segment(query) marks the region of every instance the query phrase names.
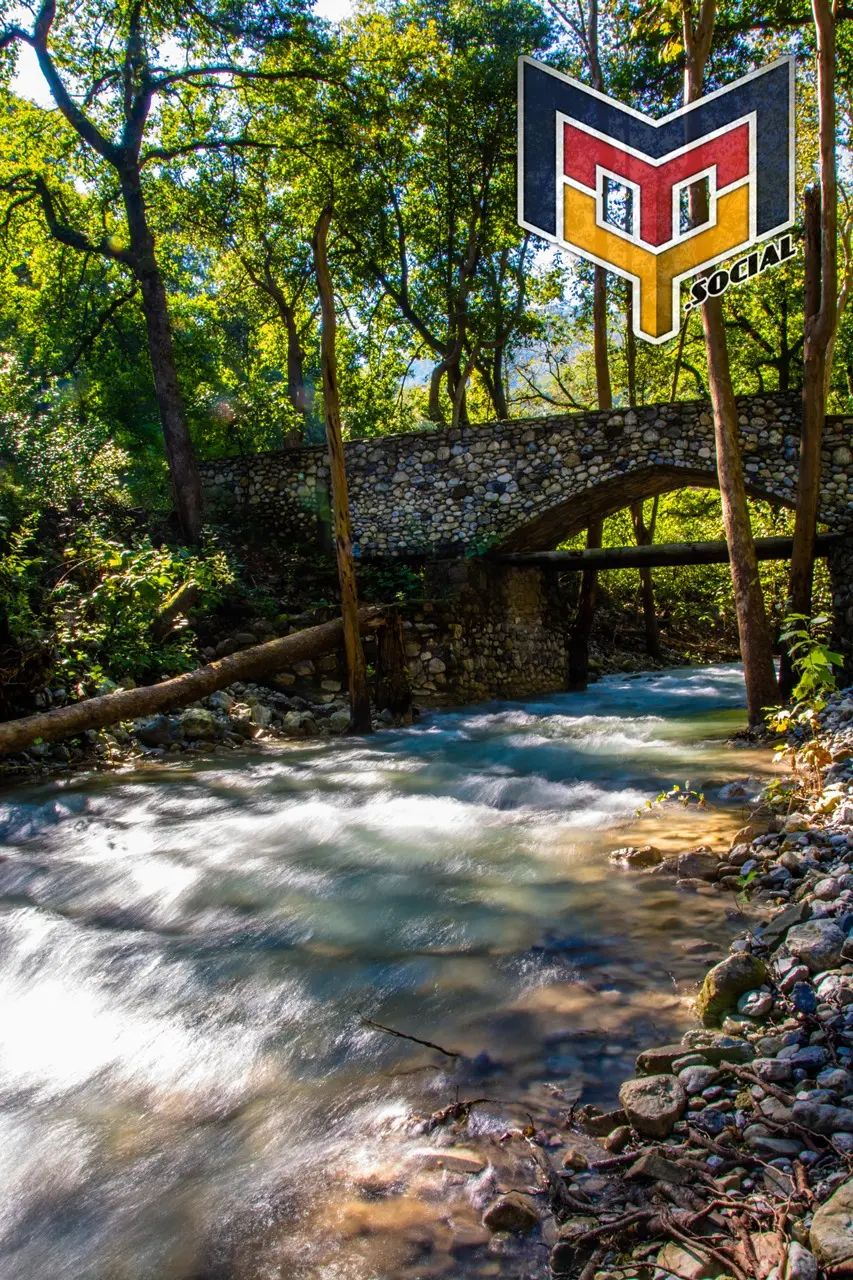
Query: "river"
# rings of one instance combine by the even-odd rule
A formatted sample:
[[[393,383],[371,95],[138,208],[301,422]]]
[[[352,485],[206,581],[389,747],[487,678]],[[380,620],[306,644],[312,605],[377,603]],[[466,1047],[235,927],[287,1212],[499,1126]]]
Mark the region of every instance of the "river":
[[[434,1173],[404,1177],[415,1143],[403,1124],[412,1107],[427,1113],[461,1096],[485,1094],[499,1101],[476,1112],[473,1127],[499,1127],[528,1110],[538,1118],[573,1099],[610,1103],[638,1048],[667,1041],[690,1025],[689,997],[696,981],[742,924],[732,900],[709,889],[687,894],[662,879],[617,871],[605,855],[618,844],[652,842],[669,851],[721,840],[739,825],[745,793],[754,794],[768,754],[730,747],[724,738],[744,722],[742,677],[736,667],[710,667],[604,679],[589,691],[431,714],[412,729],[256,753],[31,784],[0,797],[0,1011],[0,1275],[7,1280],[334,1280],[543,1275],[547,1250],[520,1260],[477,1244],[478,1204],[460,1208],[458,1179]],[[656,808],[635,816],[665,785],[688,778],[707,789],[713,809]],[[466,1055],[466,1064],[364,1026],[371,1019]]]

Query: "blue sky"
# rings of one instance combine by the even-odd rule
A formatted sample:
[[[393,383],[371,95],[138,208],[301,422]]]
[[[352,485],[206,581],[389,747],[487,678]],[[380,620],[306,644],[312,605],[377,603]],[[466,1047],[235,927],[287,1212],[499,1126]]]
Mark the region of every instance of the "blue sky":
[[[16,74],[11,83],[12,90],[19,95],[44,106],[52,106],[53,104],[38,66],[34,52],[29,46],[19,46]],[[317,14],[332,21],[340,20],[351,12],[353,5],[352,0],[317,0],[313,8]],[[21,14],[22,21],[26,21],[26,15]]]

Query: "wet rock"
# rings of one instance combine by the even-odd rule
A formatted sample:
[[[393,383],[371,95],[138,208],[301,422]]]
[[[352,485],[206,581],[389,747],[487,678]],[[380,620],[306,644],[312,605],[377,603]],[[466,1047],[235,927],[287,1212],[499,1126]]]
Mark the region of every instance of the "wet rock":
[[[794,984],[790,992],[791,1001],[799,1012],[806,1014],[814,1014],[817,1008],[817,998],[813,989],[808,982],[799,981]]]
[[[793,1066],[789,1061],[773,1058],[756,1058],[751,1065],[752,1070],[759,1080],[766,1083],[783,1084],[791,1080],[793,1073]]]
[[[791,1241],[788,1247],[785,1273],[785,1280],[817,1280],[818,1270],[817,1260],[812,1252],[796,1241]]]
[[[350,715],[349,711],[343,710],[339,710],[332,713],[328,721],[330,728],[333,733],[340,734],[344,733],[348,728],[350,721]]]
[[[745,992],[762,985],[767,975],[766,966],[761,959],[748,953],[739,953],[728,957],[708,971],[697,1001],[697,1012],[704,1025],[714,1025],[728,1009],[734,1007],[739,996]]]
[[[536,1206],[530,1197],[518,1192],[512,1191],[493,1200],[483,1215],[483,1225],[493,1232],[507,1231],[513,1233],[528,1233],[538,1224],[539,1216]]]
[[[183,730],[177,722],[164,715],[158,715],[135,723],[133,729],[134,736],[146,747],[153,748],[166,746],[180,740],[183,736]]]
[[[256,730],[256,726],[248,715],[240,714],[238,715],[233,715],[230,720],[230,732],[243,740],[252,738]]]
[[[845,942],[845,935],[831,919],[826,918],[806,921],[789,929],[785,940],[788,950],[806,965],[812,973],[833,968],[840,962],[842,948]]]
[[[626,846],[612,851],[609,856],[609,861],[621,866],[632,869],[645,869],[656,865],[663,861],[663,853],[651,844],[643,846]]]
[[[761,936],[764,943],[773,951],[783,939],[790,928],[802,922],[808,914],[807,904],[799,902],[786,907],[764,926]]]
[[[259,728],[264,729],[268,728],[272,721],[273,714],[271,708],[260,702],[256,701],[251,706],[251,718],[254,724]]]
[[[683,1246],[670,1242],[657,1254],[654,1280],[714,1280],[720,1270],[718,1265],[699,1245]]]
[[[211,741],[216,741],[224,737],[225,727],[210,710],[199,707],[190,707],[181,714],[180,723],[183,734],[188,740]]]
[[[488,1245],[490,1237],[488,1230],[473,1223],[466,1223],[453,1223],[450,1250],[453,1254],[465,1253]]]
[[[770,1012],[773,1006],[773,998],[769,991],[753,990],[745,993],[737,1000],[737,1008],[740,1013],[752,1018],[761,1018]]]
[[[563,1156],[562,1163],[563,1168],[578,1171],[583,1171],[589,1169],[589,1161],[587,1157],[581,1150],[570,1146],[565,1152]]]
[[[853,1130],[853,1110],[811,1101],[796,1101],[792,1108],[792,1116],[794,1121],[813,1132],[830,1137],[833,1133]]]
[[[682,1086],[675,1077],[667,1075],[654,1075],[626,1081],[619,1090],[619,1100],[631,1124],[643,1137],[666,1137],[687,1109],[687,1098]]]
[[[226,714],[230,713],[234,706],[234,700],[228,693],[223,690],[217,690],[208,697],[207,702],[208,708],[212,711]]]
[[[779,1057],[790,1062],[794,1068],[800,1068],[807,1071],[816,1071],[825,1066],[828,1059],[828,1054],[826,1049],[819,1045],[810,1045],[802,1047],[795,1045],[789,1045],[780,1051]]]
[[[653,1149],[644,1152],[634,1164],[629,1167],[625,1176],[630,1179],[647,1178],[654,1181],[660,1181],[676,1185],[687,1185],[695,1179],[695,1174],[684,1166],[666,1158]]]
[[[677,867],[678,877],[684,879],[698,879],[704,881],[711,881],[716,879],[720,863],[720,858],[708,848],[703,846],[683,853],[678,858]]]
[[[409,1159],[424,1169],[444,1169],[459,1173],[480,1173],[486,1168],[487,1160],[477,1151],[459,1147],[423,1147],[411,1152]]]
[[[623,1151],[630,1141],[632,1136],[630,1127],[626,1125],[621,1125],[611,1131],[604,1139],[603,1144],[608,1152],[617,1153]]]
[[[564,1221],[559,1228],[559,1237],[550,1254],[550,1266],[553,1275],[564,1276],[576,1274],[577,1266],[587,1259],[592,1251],[589,1247],[579,1249],[576,1242],[578,1237],[599,1225],[598,1218],[575,1215]]]
[[[675,1061],[685,1056],[684,1044],[679,1043],[671,1045],[661,1046],[641,1051],[636,1058],[635,1069],[638,1075],[650,1075],[672,1073]]]
[[[587,1106],[580,1109],[576,1114],[577,1121],[585,1133],[598,1137],[605,1137],[617,1127],[625,1125],[626,1121],[626,1115],[622,1108],[604,1113],[595,1107]]]
[[[853,1276],[853,1180],[848,1180],[816,1211],[809,1233],[809,1244],[819,1264],[828,1269],[831,1276]]]
[[[700,1094],[719,1078],[720,1072],[711,1066],[700,1066],[687,1067],[678,1074],[678,1078],[687,1095],[691,1096]]]

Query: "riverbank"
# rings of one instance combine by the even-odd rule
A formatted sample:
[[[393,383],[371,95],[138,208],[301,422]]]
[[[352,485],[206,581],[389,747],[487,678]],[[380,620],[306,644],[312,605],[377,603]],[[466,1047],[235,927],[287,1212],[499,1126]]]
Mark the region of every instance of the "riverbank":
[[[629,875],[670,878],[684,895],[711,885],[740,899],[750,923],[731,944],[729,956],[709,969],[696,999],[697,1026],[673,1044],[650,1046],[638,1055],[634,1077],[624,1080],[612,1109],[572,1104],[559,1127],[531,1121],[460,1155],[456,1142],[469,1141],[474,1102],[465,1101],[423,1122],[424,1130],[449,1145],[443,1168],[453,1170],[464,1157],[475,1162],[467,1174],[473,1187],[495,1168],[494,1194],[483,1205],[482,1223],[493,1244],[528,1239],[549,1249],[551,1274],[582,1280],[692,1280],[724,1276],[742,1280],[813,1280],[853,1275],[853,690],[833,696],[822,717],[819,738],[827,756],[822,789],[791,812],[783,783],[755,813],[722,857],[705,848],[666,858],[650,846],[616,850],[610,858]],[[441,1165],[441,1146],[432,1157]]]
[[[344,734],[350,719],[342,654],[332,654],[315,662],[305,660],[264,682],[240,682],[175,712],[116,724],[104,730],[90,730],[74,738],[54,743],[36,743],[24,752],[0,757],[0,781],[17,782],[27,778],[42,780],[88,770],[109,771],[142,764],[173,763],[181,759],[227,758],[234,752],[273,749],[305,739],[323,741]],[[648,658],[642,619],[633,611],[606,604],[598,612],[590,646],[590,677],[593,684],[604,676],[650,672],[712,662],[735,662],[738,655],[725,640],[663,631],[660,659]],[[252,630],[243,629],[221,637],[217,645],[206,647],[199,660],[212,661],[268,639],[268,632],[257,619]],[[326,611],[320,610],[285,620],[284,633],[325,620]],[[69,705],[67,690],[46,689],[41,696],[41,710]],[[377,731],[400,723],[390,712],[374,709],[373,724]],[[415,703],[412,717],[441,708]],[[93,692],[111,692],[119,687],[109,680]]]

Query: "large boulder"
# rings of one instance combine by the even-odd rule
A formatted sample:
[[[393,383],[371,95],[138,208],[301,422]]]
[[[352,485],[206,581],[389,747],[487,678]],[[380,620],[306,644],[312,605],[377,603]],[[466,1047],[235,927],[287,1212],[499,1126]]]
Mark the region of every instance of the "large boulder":
[[[834,921],[828,918],[819,918],[796,925],[789,929],[785,941],[789,952],[800,960],[814,973],[834,968],[840,963],[842,948],[847,937]]]
[[[679,877],[683,879],[697,879],[711,881],[716,880],[721,859],[709,848],[702,846],[683,853],[679,856],[677,867]]]
[[[224,736],[225,726],[212,712],[204,708],[196,707],[190,707],[181,714],[180,723],[183,734],[188,740],[211,741],[217,741]]]
[[[697,1013],[704,1025],[709,1026],[717,1024],[724,1013],[735,1007],[739,997],[745,992],[762,985],[767,975],[766,966],[761,959],[745,951],[730,956],[715,966],[707,973],[697,1001]]]
[[[621,866],[631,869],[646,869],[663,862],[663,855],[659,849],[652,845],[643,846],[625,846],[612,851],[609,856],[609,861]]]
[[[157,715],[136,722],[133,727],[134,735],[142,745],[148,748],[164,747],[181,740],[184,735],[181,725],[170,717],[163,715]]]
[[[843,1132],[853,1132],[853,1109],[807,1100],[793,1102],[792,1117],[794,1122],[813,1132],[826,1136]]]
[[[656,1075],[637,1078],[624,1083],[619,1092],[619,1100],[629,1121],[642,1137],[663,1138],[668,1136],[687,1108],[687,1097],[681,1083],[672,1075]]]
[[[790,928],[801,923],[808,912],[808,907],[805,901],[789,905],[775,915],[761,930],[761,939],[771,950],[775,949],[783,939]]]
[[[853,1276],[853,1178],[844,1183],[816,1212],[811,1226],[809,1238],[810,1247],[820,1264],[827,1269],[829,1275],[835,1277]]]

